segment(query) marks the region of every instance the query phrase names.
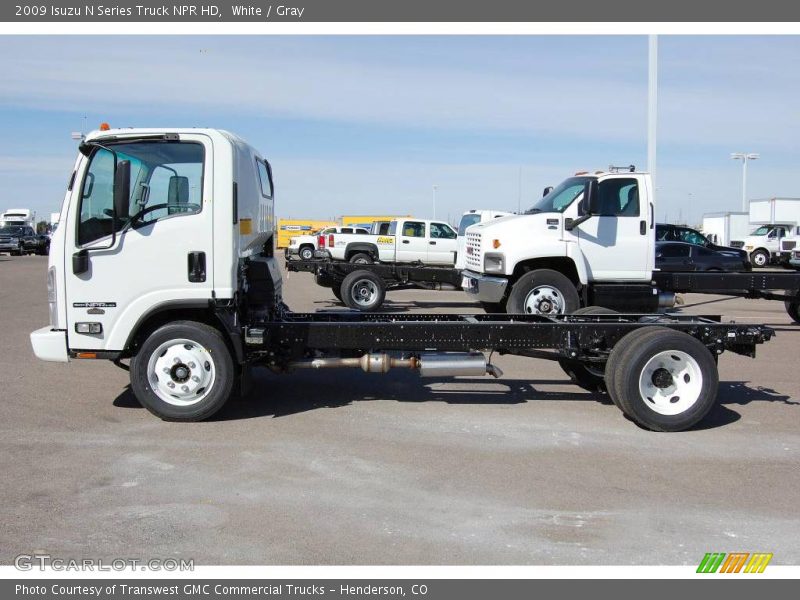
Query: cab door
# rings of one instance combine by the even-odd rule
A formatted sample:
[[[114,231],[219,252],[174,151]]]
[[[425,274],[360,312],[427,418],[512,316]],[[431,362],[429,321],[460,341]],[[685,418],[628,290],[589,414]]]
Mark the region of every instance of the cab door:
[[[130,331],[154,308],[206,306],[214,288],[211,199],[213,187],[212,175],[213,149],[210,138],[200,134],[181,135],[168,140],[147,139],[107,142],[102,146],[92,146],[80,163],[67,218],[64,264],[69,348],[80,350],[123,350]],[[113,203],[115,170],[122,161],[130,162],[129,218],[115,218]]]
[[[395,237],[396,243],[396,261],[408,263],[420,261],[427,262],[429,241],[427,238],[427,230],[426,223],[421,221],[405,221],[400,224],[402,226]]]
[[[579,225],[579,244],[592,280],[647,280],[651,279],[654,257],[654,231],[649,205],[644,201],[648,196],[640,187],[640,177],[611,177],[598,182],[598,193],[601,212]]]
[[[428,256],[427,263],[439,265],[454,265],[455,261],[455,255],[458,248],[458,237],[456,233],[450,226],[445,223],[440,223],[435,222],[430,223],[428,243]]]

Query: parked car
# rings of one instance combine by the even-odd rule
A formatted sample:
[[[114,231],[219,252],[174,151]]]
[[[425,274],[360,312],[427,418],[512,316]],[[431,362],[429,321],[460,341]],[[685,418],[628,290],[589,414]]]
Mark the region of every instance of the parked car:
[[[718,245],[698,231],[688,227],[678,225],[666,224],[656,224],[656,241],[664,241],[683,242],[700,246],[713,250],[737,252],[745,255],[744,251],[738,248]]]
[[[715,249],[685,242],[672,242],[656,241],[656,266],[658,270],[675,272],[708,271],[740,272],[753,270],[747,253],[736,249]]]
[[[40,235],[36,234],[33,228],[28,226],[11,225],[0,228],[0,252],[7,252],[13,255],[34,254],[39,254],[44,255],[48,254],[50,242],[46,235]]]

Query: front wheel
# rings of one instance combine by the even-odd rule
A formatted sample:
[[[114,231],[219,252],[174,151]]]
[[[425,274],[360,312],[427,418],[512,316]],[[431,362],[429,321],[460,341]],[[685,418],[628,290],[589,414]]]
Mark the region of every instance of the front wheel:
[[[192,321],[179,321],[162,326],[153,332],[144,342],[131,360],[130,376],[132,389],[139,402],[152,413],[167,421],[199,421],[210,417],[223,406],[231,395],[234,386],[235,374],[233,359],[222,335],[218,330],[206,324]]]
[[[769,252],[760,249],[755,251],[751,255],[751,261],[754,266],[761,268],[765,267],[769,265],[770,257]]]
[[[343,302],[350,308],[365,312],[375,311],[381,306],[385,297],[386,288],[383,282],[378,276],[371,272],[363,270],[358,270],[347,275],[342,283],[340,291]]]
[[[548,269],[538,269],[525,274],[515,283],[508,298],[507,309],[509,314],[536,314],[549,316],[572,313],[580,307],[580,301],[576,287],[567,277],[556,271]]]
[[[640,425],[654,431],[680,431],[690,428],[704,418],[716,401],[718,385],[718,373],[715,358],[706,346],[688,334],[662,327],[644,327],[644,331],[636,330],[623,337],[611,353],[617,353],[619,359],[606,364],[606,380],[613,379],[613,383],[609,383],[609,392],[615,395],[618,403],[623,412]]]

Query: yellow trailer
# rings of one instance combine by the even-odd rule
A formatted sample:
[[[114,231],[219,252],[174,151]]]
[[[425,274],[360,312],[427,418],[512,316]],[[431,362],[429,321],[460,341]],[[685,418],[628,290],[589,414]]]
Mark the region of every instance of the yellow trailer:
[[[338,225],[335,221],[319,220],[295,219],[278,219],[278,228],[276,240],[277,248],[285,248],[289,246],[289,241],[291,237],[299,235],[309,235],[318,231],[326,227]]]
[[[369,229],[374,221],[389,221],[394,219],[411,218],[413,217],[410,215],[352,215],[348,216],[342,216],[341,219],[342,226],[356,226]]]

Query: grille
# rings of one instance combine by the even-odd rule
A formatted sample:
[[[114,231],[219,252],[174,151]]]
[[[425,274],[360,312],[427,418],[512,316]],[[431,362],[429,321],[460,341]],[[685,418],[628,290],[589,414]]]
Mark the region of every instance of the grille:
[[[792,240],[793,241],[783,241],[782,244],[782,248],[783,250],[788,251],[793,250],[796,246],[796,241]]]
[[[479,272],[482,270],[481,241],[481,233],[467,233],[466,245],[465,262],[468,267]]]
[[[730,244],[731,247],[738,248],[743,248],[744,246],[744,241],[731,241]]]

